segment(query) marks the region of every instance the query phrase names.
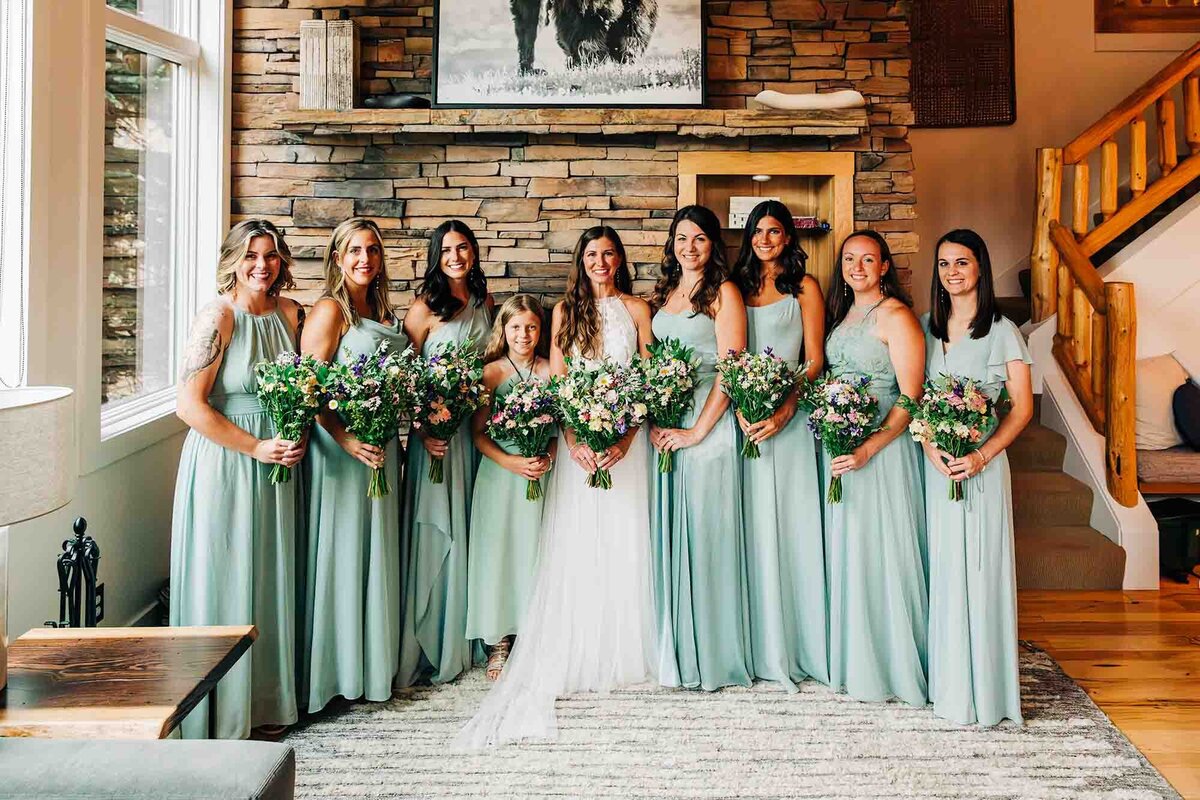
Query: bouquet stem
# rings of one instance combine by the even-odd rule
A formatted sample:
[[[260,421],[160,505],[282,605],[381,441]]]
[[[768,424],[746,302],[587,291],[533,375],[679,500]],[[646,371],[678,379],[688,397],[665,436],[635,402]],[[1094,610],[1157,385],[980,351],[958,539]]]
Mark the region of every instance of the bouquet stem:
[[[759,446],[752,440],[747,437],[742,449],[742,456],[747,459],[756,459],[760,457],[761,453]]]
[[[291,469],[281,464],[275,464],[271,472],[269,480],[271,484],[278,484],[290,482],[291,473]]]
[[[372,468],[372,476],[368,487],[367,494],[368,498],[380,498],[386,496],[390,493],[390,488],[383,468]]]
[[[611,489],[612,485],[611,473],[606,469],[597,469],[588,476],[587,485],[592,488]]]
[[[526,497],[527,501],[534,501],[540,499],[543,495],[540,479],[535,479],[527,481],[527,486]]]
[[[827,503],[842,503],[842,484],[840,476],[835,476],[831,478],[827,494]]]
[[[671,473],[673,470],[673,451],[660,451],[658,458],[658,467],[659,473],[664,474]]]
[[[434,484],[440,484],[444,482],[444,466],[442,457],[431,456],[428,474],[429,481]]]
[[[963,498],[963,487],[962,482],[951,479],[948,496],[950,500],[962,502]]]

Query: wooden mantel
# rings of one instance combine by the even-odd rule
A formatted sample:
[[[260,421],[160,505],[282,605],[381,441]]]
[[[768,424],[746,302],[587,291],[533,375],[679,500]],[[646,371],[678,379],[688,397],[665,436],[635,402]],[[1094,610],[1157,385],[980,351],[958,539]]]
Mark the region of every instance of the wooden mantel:
[[[523,109],[448,109],[357,109],[350,111],[288,111],[276,113],[271,120],[285,129],[317,135],[330,135],[350,133],[602,133],[606,134],[665,133],[699,137],[774,136],[784,135],[829,137],[858,136],[868,129],[867,109],[788,111],[760,109],[617,109],[581,108]]]

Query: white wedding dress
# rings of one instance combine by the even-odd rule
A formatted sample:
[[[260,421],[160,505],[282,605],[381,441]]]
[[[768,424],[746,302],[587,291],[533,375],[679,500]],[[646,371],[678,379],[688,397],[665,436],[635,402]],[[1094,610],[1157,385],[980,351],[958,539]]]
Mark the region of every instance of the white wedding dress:
[[[639,431],[626,456],[611,469],[612,488],[607,490],[586,487],[587,474],[569,458],[566,440],[560,435],[556,465],[548,482],[535,584],[511,655],[499,679],[475,715],[454,740],[457,746],[475,749],[519,740],[556,738],[555,698],[570,693],[588,691],[602,692],[621,686],[653,681],[655,642],[651,579],[648,480],[649,451]],[[605,357],[626,364],[638,354],[636,325],[620,298],[599,299]]]

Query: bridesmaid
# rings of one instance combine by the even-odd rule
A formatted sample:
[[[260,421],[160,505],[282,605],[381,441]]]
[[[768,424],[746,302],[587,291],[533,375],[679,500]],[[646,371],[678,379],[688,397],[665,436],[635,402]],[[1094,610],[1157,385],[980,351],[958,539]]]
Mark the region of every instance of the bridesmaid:
[[[1033,402],[1029,353],[1017,327],[997,310],[990,260],[985,243],[973,230],[954,230],[938,242],[929,313],[925,320],[928,375],[950,374],[976,380],[994,402],[1006,387],[1013,407],[977,450],[960,460],[926,444],[926,504],[929,528],[929,691],[935,714],[961,724],[996,725],[1006,717],[1021,723],[1018,658],[1012,504],[1009,466],[1005,450],[1032,418]],[[949,500],[946,489],[948,478],[965,481],[964,501]]]
[[[249,654],[238,661],[219,685],[214,731],[207,728],[210,715],[207,698],[184,720],[183,735],[188,738],[247,738],[254,727],[270,728],[272,733],[297,721],[295,677],[295,541],[297,521],[297,480],[272,485],[268,479],[272,464],[294,467],[304,455],[306,443],[279,439],[258,399],[254,365],[295,349],[305,313],[296,302],[279,296],[281,290],[293,287],[290,251],[278,230],[269,221],[250,219],[234,225],[222,244],[217,274],[218,297],[203,308],[193,323],[179,385],[177,415],[191,428],[182,449],[174,499],[172,530],[170,623],[175,626],[255,624],[259,635]]]
[[[418,428],[408,451],[405,503],[401,523],[404,578],[405,582],[399,671],[396,682],[401,689],[426,678],[434,683],[449,682],[472,665],[472,652],[466,633],[468,527],[477,457],[468,422],[449,441],[432,438]],[[489,335],[492,301],[480,266],[477,240],[468,226],[459,220],[448,220],[431,231],[426,271],[417,291],[417,298],[405,317],[404,328],[413,346],[428,358],[441,343],[471,341],[481,355]],[[444,457],[444,483],[432,484],[427,477],[430,456]]]
[[[719,354],[746,348],[746,311],[739,291],[727,280],[720,223],[710,209],[694,205],[679,209],[670,226],[659,278],[654,291],[652,331],[657,339],[674,338],[693,349],[701,361],[693,406],[681,428],[651,428],[651,443],[660,451],[676,451],[673,472],[655,475],[652,505],[652,531],[660,639],[659,675],[663,685],[714,690],[727,685],[752,685],[751,645],[741,511],[740,453],[737,443],[737,423],[714,367]]]
[[[922,475],[919,450],[906,432],[910,415],[894,403],[900,393],[919,400],[924,374],[924,335],[900,287],[887,243],[876,231],[864,230],[851,235],[842,244],[828,302],[827,356],[833,373],[869,376],[869,391],[879,400],[878,430],[851,454],[824,460],[824,474],[842,476],[844,502],[825,505],[830,628],[830,685],[860,700],[879,701],[894,697],[913,705],[926,704],[925,676],[927,603]]]
[[[399,448],[396,439],[381,447],[366,444],[347,431],[336,412],[324,411],[314,430],[305,472],[308,478],[307,558],[304,625],[301,653],[301,693],[310,713],[320,710],[335,696],[381,701],[389,699],[398,664],[400,591],[399,560],[399,506],[395,495],[373,499],[366,496],[373,468],[383,467],[389,488],[399,493]],[[391,303],[382,234],[374,221],[351,217],[334,230],[324,255],[325,293],[312,310],[301,340],[302,351],[325,361],[336,359],[345,363],[376,352],[381,343],[400,353],[408,343]]]
[[[498,680],[518,629],[535,578],[543,501],[526,499],[527,481],[542,478],[551,467],[552,457],[524,458],[511,442],[493,440],[484,429],[492,411],[490,405],[481,407],[472,420],[474,443],[483,456],[475,482],[469,540],[467,607],[467,639],[481,639],[489,647],[486,675],[489,680]],[[544,312],[539,300],[529,295],[516,295],[501,305],[485,354],[484,385],[497,399],[505,397],[518,383],[531,379],[549,380],[550,362],[536,353],[544,328]]]
[[[782,683],[790,691],[807,676],[828,684],[827,604],[822,511],[823,495],[818,469],[819,454],[803,413],[797,414],[798,390],[769,419],[750,425],[738,415],[742,432],[760,446],[761,457],[743,462],[743,511],[749,579],[752,652],[755,678]],[[790,210],[779,201],[765,201],[754,208],[747,222],[734,275],[747,305],[749,349],[757,353],[769,348],[796,368],[803,359],[808,362],[807,377],[816,378],[824,370],[825,302],[818,281],[806,272],[807,256],[800,247]]]

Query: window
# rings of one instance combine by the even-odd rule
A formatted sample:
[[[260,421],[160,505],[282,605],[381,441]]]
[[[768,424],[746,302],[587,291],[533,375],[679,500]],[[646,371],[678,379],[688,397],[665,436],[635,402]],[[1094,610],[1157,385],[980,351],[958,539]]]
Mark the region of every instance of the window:
[[[199,163],[213,155],[207,149],[202,157],[199,105],[202,77],[199,17],[202,8],[218,6],[210,0],[107,0],[104,91],[104,120],[103,233],[100,389],[101,439],[108,439],[173,411],[177,363],[196,304],[196,239],[204,201],[211,201],[213,192],[205,192],[199,172],[222,173],[219,165]]]
[[[8,0],[0,4],[0,388],[11,388],[25,383],[26,329],[26,182],[28,153],[26,140],[27,120],[27,51],[28,31],[27,0]]]

